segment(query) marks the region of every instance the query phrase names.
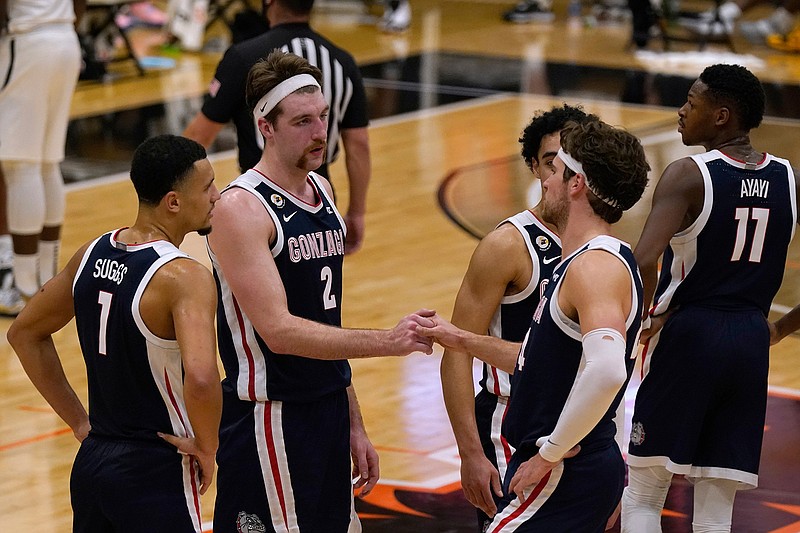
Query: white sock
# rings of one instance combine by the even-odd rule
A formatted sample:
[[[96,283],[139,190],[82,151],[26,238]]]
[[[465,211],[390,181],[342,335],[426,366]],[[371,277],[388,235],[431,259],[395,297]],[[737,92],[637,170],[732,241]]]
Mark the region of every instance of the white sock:
[[[0,269],[8,269],[13,267],[13,248],[12,239],[10,234],[3,235],[0,235]]]
[[[14,263],[13,267],[15,280],[17,288],[23,296],[29,298],[36,294],[39,290],[38,275],[38,264],[39,254],[22,255],[14,254]]]
[[[58,268],[58,258],[60,246],[60,240],[51,241],[39,240],[39,281],[42,287],[48,281],[56,275]]]
[[[734,500],[739,484],[733,480],[713,478],[690,479],[694,484],[694,500],[693,533],[729,533],[731,529]]]
[[[661,533],[661,514],[671,482],[672,474],[663,467],[628,467],[628,485],[624,490],[622,499],[621,528],[622,533]]]

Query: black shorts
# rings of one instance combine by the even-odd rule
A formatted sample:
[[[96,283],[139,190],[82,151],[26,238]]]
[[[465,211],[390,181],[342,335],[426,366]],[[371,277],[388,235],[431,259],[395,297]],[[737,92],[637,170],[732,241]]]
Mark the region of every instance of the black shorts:
[[[683,307],[672,315],[657,336],[651,339],[645,361],[647,372],[638,390],[633,417],[628,464],[641,467],[662,466],[677,474],[683,474],[690,478],[721,478],[739,481],[744,489],[756,487],[766,409],[769,353],[769,332],[767,322],[760,311],[725,311],[694,307]]]
[[[179,454],[175,448],[166,444],[106,439],[89,436],[82,443],[75,460],[71,475],[71,500],[74,514],[73,533],[153,533],[184,532],[199,533],[201,529],[199,486],[199,472],[195,462],[187,456]]]
[[[261,523],[266,531],[295,531],[328,533],[347,532],[351,522],[358,519],[354,511],[351,478],[349,404],[346,389],[313,402],[259,402],[243,401],[231,393],[225,393],[218,456],[217,495],[214,516],[214,533],[238,533],[237,524],[250,523],[254,529]]]

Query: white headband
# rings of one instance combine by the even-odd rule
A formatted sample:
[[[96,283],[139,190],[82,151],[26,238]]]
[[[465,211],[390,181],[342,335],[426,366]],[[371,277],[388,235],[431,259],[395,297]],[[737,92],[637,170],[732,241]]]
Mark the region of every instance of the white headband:
[[[309,74],[300,74],[289,78],[278,84],[259,100],[253,111],[253,115],[256,120],[267,115],[286,97],[302,87],[313,86],[320,88],[319,84],[314,77]]]
[[[565,164],[570,169],[577,174],[580,174],[584,176],[586,184],[589,190],[603,202],[613,207],[617,208],[621,207],[618,201],[616,200],[605,197],[599,193],[593,185],[590,179],[583,168],[581,163],[579,162],[561,148],[559,148],[557,155]]]

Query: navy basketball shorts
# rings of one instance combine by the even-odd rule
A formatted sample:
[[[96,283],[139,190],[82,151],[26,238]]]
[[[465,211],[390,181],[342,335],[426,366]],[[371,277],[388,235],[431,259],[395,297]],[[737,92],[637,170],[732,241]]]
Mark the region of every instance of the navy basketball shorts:
[[[658,336],[650,340],[648,369],[637,394],[633,418],[628,463],[633,466],[663,466],[673,473],[686,475],[690,480],[697,477],[731,479],[742,483],[741,488],[756,487],[766,409],[769,348],[769,333],[767,321],[760,311],[727,311],[685,306],[671,316]]]
[[[349,405],[346,389],[312,402],[259,402],[243,401],[229,392],[223,393],[223,411],[218,455],[217,494],[214,516],[214,533],[237,533],[251,531],[283,532],[294,531],[328,533],[347,532],[351,522],[359,520],[354,511],[351,478]]]
[[[508,398],[500,397],[481,388],[475,399],[475,413],[478,432],[484,453],[487,457],[498,470],[501,481],[505,475],[508,463],[514,451],[513,447],[501,436],[501,428],[508,404]],[[482,530],[484,525],[489,523],[491,517],[489,517],[479,509],[477,509],[479,524]],[[496,505],[500,499],[493,494]]]
[[[503,485],[504,496],[498,508],[498,512],[487,529],[487,533],[527,532],[548,533],[559,532],[582,533],[602,533],[608,520],[620,501],[624,485],[625,465],[616,442],[610,441],[607,446],[586,452],[582,451],[573,458],[565,459],[536,485],[526,489],[522,503],[514,493],[509,494],[508,487],[513,476],[521,464],[531,458],[531,453],[516,452],[512,458]]]
[[[199,493],[199,472],[195,462],[187,456],[179,454],[175,448],[167,444],[105,439],[89,435],[82,443],[73,466],[70,483],[74,533],[151,533],[185,532],[198,533],[202,530]]]

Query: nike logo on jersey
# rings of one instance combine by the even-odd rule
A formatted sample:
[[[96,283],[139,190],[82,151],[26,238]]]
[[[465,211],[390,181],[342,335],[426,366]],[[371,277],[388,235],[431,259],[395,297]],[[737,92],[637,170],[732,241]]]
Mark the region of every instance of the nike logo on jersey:
[[[560,256],[553,256],[555,257],[547,258],[546,257],[542,259],[542,263],[546,265],[552,263],[552,262],[557,260],[560,259]]]
[[[289,215],[285,215],[284,213],[283,218],[284,222],[289,222],[297,213],[297,211],[296,211]]]

